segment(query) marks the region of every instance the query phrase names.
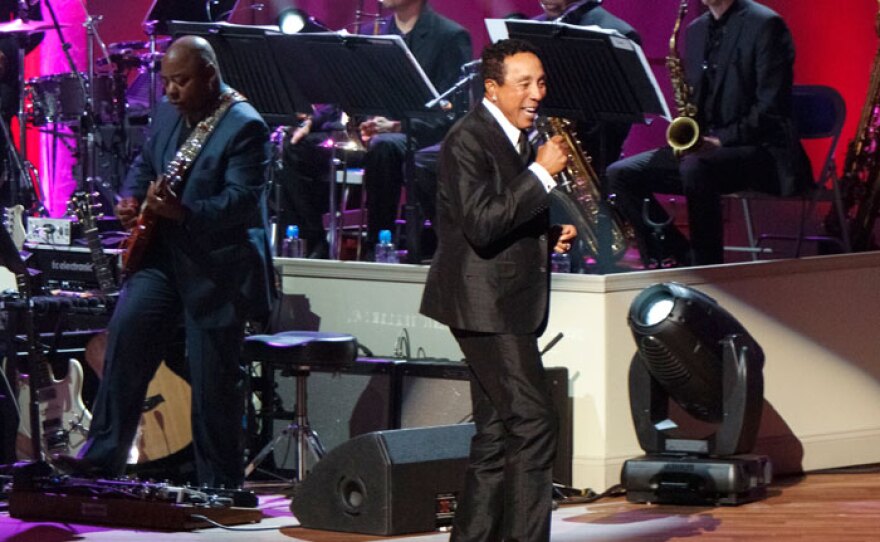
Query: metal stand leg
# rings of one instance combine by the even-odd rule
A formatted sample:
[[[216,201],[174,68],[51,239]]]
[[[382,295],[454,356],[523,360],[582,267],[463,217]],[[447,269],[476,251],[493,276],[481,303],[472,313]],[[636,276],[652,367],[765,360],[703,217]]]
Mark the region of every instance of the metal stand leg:
[[[311,428],[308,420],[307,403],[307,380],[309,373],[308,369],[301,369],[296,370],[296,412],[294,421],[270,442],[260,450],[245,470],[245,477],[249,476],[275,448],[284,439],[291,439],[295,446],[298,455],[296,472],[294,478],[287,481],[294,483],[301,482],[304,478],[308,467],[306,457],[310,454],[315,461],[319,460],[325,455],[325,451],[316,432]]]

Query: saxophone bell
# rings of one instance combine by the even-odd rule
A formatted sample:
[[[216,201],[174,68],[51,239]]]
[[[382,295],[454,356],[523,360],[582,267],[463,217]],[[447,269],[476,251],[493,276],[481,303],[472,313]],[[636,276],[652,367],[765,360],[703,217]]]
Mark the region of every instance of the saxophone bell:
[[[697,147],[701,140],[699,124],[693,118],[685,116],[679,116],[672,121],[667,128],[666,135],[667,144],[672,148],[676,158],[680,158],[683,153]]]
[[[699,126],[695,119],[697,112],[697,107],[691,100],[692,89],[686,81],[683,64],[678,52],[677,43],[682,24],[688,10],[688,0],[682,0],[679,6],[678,13],[669,43],[669,54],[666,59],[666,63],[673,89],[679,116],[673,120],[667,128],[666,138],[677,159],[681,157],[682,153],[693,149],[700,143],[701,139]]]

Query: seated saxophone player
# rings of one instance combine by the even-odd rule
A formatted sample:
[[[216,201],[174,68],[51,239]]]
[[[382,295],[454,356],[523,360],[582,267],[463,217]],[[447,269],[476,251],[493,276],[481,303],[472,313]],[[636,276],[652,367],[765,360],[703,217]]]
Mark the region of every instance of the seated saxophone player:
[[[471,59],[472,52],[470,35],[462,26],[434,12],[426,0],[383,0],[383,6],[393,14],[378,21],[378,33],[400,35],[436,89],[441,92],[458,81],[461,65]],[[369,149],[364,159],[364,181],[367,192],[368,223],[367,254],[368,258],[381,230],[394,229],[401,189],[404,181],[403,167],[406,155],[406,134],[402,133],[401,120],[375,117],[366,120],[360,125],[361,135]],[[451,119],[445,116],[436,118],[413,119],[409,126],[417,149],[440,142],[451,125]],[[373,24],[363,27],[360,33],[373,34]]]
[[[692,87],[697,121],[702,135],[698,145],[677,157],[669,145],[613,163],[607,171],[609,185],[619,209],[634,227],[642,259],[646,266],[673,265],[706,265],[723,263],[723,229],[721,195],[747,189],[782,195],[792,195],[804,189],[811,181],[810,164],[795,132],[791,115],[791,96],[795,53],[792,37],[784,20],[774,11],[752,0],[701,0],[708,10],[691,23],[687,30],[684,57],[685,82]],[[668,227],[663,236],[653,235],[651,223],[662,223],[670,219],[655,198],[654,193],[686,195],[690,241],[674,226]],[[643,214],[643,201],[648,199],[647,222]]]

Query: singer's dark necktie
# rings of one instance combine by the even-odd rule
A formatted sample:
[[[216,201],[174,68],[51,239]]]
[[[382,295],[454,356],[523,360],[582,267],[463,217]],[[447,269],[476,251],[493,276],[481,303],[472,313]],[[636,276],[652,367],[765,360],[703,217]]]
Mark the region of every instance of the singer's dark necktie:
[[[525,131],[521,131],[518,142],[518,152],[521,159],[524,164],[526,164],[530,161],[531,147],[529,143],[528,138]]]

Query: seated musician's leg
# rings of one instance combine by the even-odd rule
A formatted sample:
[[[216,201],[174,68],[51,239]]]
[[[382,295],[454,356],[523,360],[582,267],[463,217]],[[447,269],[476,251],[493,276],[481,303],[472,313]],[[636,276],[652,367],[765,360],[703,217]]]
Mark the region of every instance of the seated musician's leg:
[[[373,251],[369,249],[377,242],[379,231],[386,229],[394,231],[401,187],[404,181],[403,171],[406,147],[406,135],[399,133],[382,133],[373,137],[369,143],[369,149],[364,159],[364,183],[367,191],[368,229],[366,244],[368,253]]]
[[[327,241],[322,219],[323,214],[329,211],[329,169],[330,151],[319,144],[327,138],[327,134],[313,133],[296,144],[284,143],[283,167],[279,175],[281,201],[278,225],[282,237],[288,225],[299,225],[301,239],[305,240],[309,258],[327,258]]]
[[[668,258],[672,258],[679,264],[689,263],[688,243],[683,234],[671,223],[664,228],[656,228],[646,221],[643,212],[645,198],[649,201],[648,220],[654,224],[664,224],[672,219],[658,202],[653,193],[681,194],[681,188],[677,164],[671,150],[667,146],[633,156],[612,164],[607,170],[608,190],[625,220],[633,226],[643,262],[646,266],[655,267]]]
[[[721,195],[747,189],[757,189],[772,185],[776,175],[771,156],[763,148],[745,147],[718,148],[708,152],[697,152],[683,157],[680,167],[684,194],[687,199],[691,241],[695,265],[721,264],[724,260],[723,242],[724,237]]]
[[[416,151],[414,159],[415,163],[415,188],[417,200],[422,212],[422,216],[433,224],[436,219],[437,166],[441,145],[437,144]],[[423,229],[421,249],[421,255],[423,259],[431,257],[436,250],[437,238],[433,228]]]

